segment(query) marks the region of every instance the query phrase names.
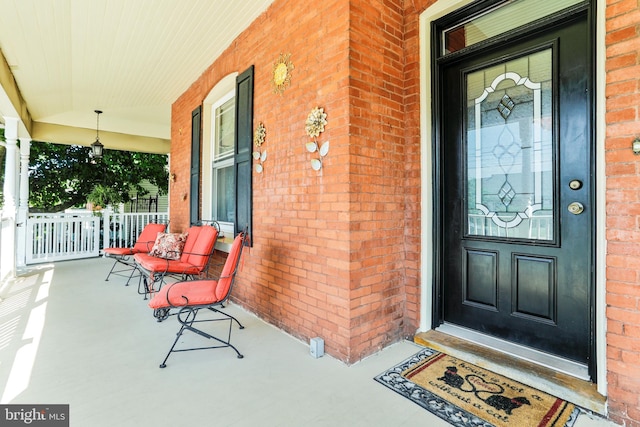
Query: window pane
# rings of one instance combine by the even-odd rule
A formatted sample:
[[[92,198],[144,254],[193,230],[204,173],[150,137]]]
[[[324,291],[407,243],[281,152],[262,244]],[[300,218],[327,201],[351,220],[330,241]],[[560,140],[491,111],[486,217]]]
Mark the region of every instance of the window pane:
[[[465,22],[443,31],[443,48],[442,56],[451,53],[519,27],[533,21],[555,13],[575,4],[582,2],[584,0],[556,0],[550,1],[528,0],[519,0],[503,4],[496,9],[488,11]]]
[[[214,169],[216,185],[216,220],[224,222],[234,222],[235,218],[234,205],[235,205],[234,196],[235,192],[234,173],[234,169],[232,165],[227,167]]]
[[[467,90],[467,207],[468,235],[499,237],[521,239],[554,240],[553,192],[554,159],[552,97],[552,50],[549,49],[523,57],[466,74]]]
[[[235,107],[235,98],[232,98],[219,107],[215,111],[215,156],[218,158],[227,155],[233,154],[234,144]]]

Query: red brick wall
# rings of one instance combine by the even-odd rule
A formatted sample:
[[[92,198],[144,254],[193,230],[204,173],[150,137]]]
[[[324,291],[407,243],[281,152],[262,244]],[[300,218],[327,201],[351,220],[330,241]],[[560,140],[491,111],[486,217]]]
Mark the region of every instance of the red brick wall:
[[[183,232],[189,227],[190,221],[190,166],[191,160],[190,156],[191,116],[191,112],[198,104],[191,102],[183,97],[172,105],[172,113],[171,141],[170,166],[170,173],[175,175],[175,181],[169,183],[169,207],[170,217],[169,230],[172,232]]]
[[[271,323],[306,341],[316,335],[325,339],[325,351],[345,361],[355,361],[416,330],[418,318],[417,296],[413,298],[408,318],[406,308],[407,264],[410,268],[412,295],[418,295],[418,229],[406,231],[407,217],[413,216],[412,226],[417,226],[419,199],[418,147],[408,150],[405,140],[401,1],[359,1],[335,0],[318,3],[313,6],[293,0],[277,1],[241,35],[225,53],[174,103],[172,113],[172,170],[178,178],[171,186],[171,230],[180,231],[189,226],[189,163],[191,113],[221,78],[255,64],[254,123],[263,122],[268,133],[262,149],[268,152],[263,174],[254,174],[254,245],[248,253],[234,293],[237,301]],[[330,150],[319,173],[311,169],[304,123],[312,107],[321,106],[327,114],[328,124],[318,140],[330,142]],[[272,68],[280,53],[290,53],[294,67],[291,85],[281,96],[272,92],[271,82]],[[407,160],[410,151],[415,157]]]
[[[607,234],[607,319],[608,406],[611,419],[626,426],[640,426],[640,234],[640,158],[631,152],[631,141],[640,135],[640,95],[639,86],[640,64],[639,60],[640,38],[638,31],[640,20],[640,8],[636,0],[607,0],[606,16],[606,139],[605,144],[607,185],[606,190]]]
[[[351,298],[351,337],[352,359],[357,360],[399,339],[407,332],[412,335],[417,327],[417,318],[406,319],[406,275],[405,218],[409,196],[418,192],[419,181],[408,181],[406,167],[408,159],[405,137],[404,100],[404,77],[402,1],[351,1],[350,66],[351,73],[350,84],[351,119],[349,156],[351,200],[350,204],[351,276],[350,280]]]
[[[435,0],[334,0],[317,3],[312,7],[294,0],[278,0],[247,29],[173,105],[171,165],[178,178],[171,186],[171,226],[177,232],[189,226],[189,161],[191,112],[223,76],[255,65],[255,124],[263,121],[268,132],[264,147],[268,154],[263,174],[254,174],[254,247],[248,252],[235,291],[239,302],[271,323],[306,341],[315,335],[325,338],[326,352],[351,363],[416,330],[420,315],[420,126],[419,15]],[[630,153],[631,139],[640,136],[638,70],[640,8],[636,0],[607,0],[606,81],[607,267],[607,341],[609,409],[612,420],[628,425],[640,426],[640,249],[636,242],[640,225],[639,158]],[[312,171],[303,121],[314,106],[324,107],[329,123],[319,139],[332,145],[321,172]],[[270,83],[272,66],[280,53],[290,53],[294,68],[291,87],[282,95],[273,94]]]

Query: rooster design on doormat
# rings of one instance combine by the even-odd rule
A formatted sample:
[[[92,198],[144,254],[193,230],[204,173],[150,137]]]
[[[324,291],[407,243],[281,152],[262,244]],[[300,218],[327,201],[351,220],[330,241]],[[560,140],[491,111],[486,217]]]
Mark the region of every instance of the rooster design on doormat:
[[[478,380],[474,381],[475,378],[481,378],[476,375],[470,374],[463,377],[458,373],[457,367],[453,366],[448,366],[442,377],[437,379],[452,387],[466,393],[473,393],[476,397],[489,405],[499,410],[503,410],[507,415],[511,415],[513,410],[525,405],[532,405],[526,397],[522,396],[512,398],[503,395],[504,389],[500,384],[488,382],[483,379],[479,379],[484,383],[489,385],[496,391],[490,390],[478,390],[476,386]],[[485,399],[480,396],[479,393],[491,393],[491,395]],[[470,385],[470,389],[462,388],[466,384]]]

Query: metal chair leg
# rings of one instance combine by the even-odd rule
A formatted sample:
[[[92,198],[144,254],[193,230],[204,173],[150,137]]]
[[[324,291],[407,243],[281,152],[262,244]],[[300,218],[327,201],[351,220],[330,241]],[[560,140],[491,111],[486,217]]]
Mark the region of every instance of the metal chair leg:
[[[214,307],[206,307],[210,310],[214,312],[218,313],[231,319],[236,322],[239,328],[240,329],[244,329],[244,326],[233,316],[227,313],[223,312],[219,310]]]
[[[212,307],[202,307],[198,308],[188,307],[183,307],[177,314],[178,321],[181,323],[181,327],[169,351],[162,362],[158,367],[165,368],[169,356],[174,352],[182,352],[194,350],[200,350],[222,348],[230,347],[236,352],[238,358],[244,357],[235,346],[230,343],[233,321],[237,323],[240,329],[245,329],[236,318],[226,313],[219,311]],[[188,348],[175,350],[175,346],[186,329],[208,339],[211,339],[221,344],[211,346]],[[229,321],[229,328],[226,341],[223,339],[210,334],[199,329],[193,326],[195,323],[214,322],[216,321]],[[225,317],[222,318],[201,320],[196,320],[197,314],[201,308],[207,308]]]
[[[186,327],[182,326],[177,335],[175,340],[172,345],[169,351],[165,357],[163,361],[159,366],[161,368],[165,368],[166,366],[166,362],[168,359],[171,353],[173,352],[174,348],[182,334],[185,328]]]

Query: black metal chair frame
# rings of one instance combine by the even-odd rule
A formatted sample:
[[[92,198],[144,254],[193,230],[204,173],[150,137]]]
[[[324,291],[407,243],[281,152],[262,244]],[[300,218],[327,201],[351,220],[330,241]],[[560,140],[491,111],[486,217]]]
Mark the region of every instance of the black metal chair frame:
[[[196,305],[174,306],[170,304],[169,297],[170,287],[167,291],[167,302],[171,305],[158,309],[154,309],[153,315],[159,323],[172,315],[176,315],[176,317],[181,326],[171,347],[163,361],[158,367],[165,368],[167,360],[172,353],[199,350],[223,348],[230,347],[236,352],[238,358],[244,357],[235,346],[230,343],[233,322],[237,323],[239,329],[244,329],[244,326],[233,316],[218,309],[217,307],[224,308],[226,303],[229,299],[234,285],[236,276],[240,263],[244,246],[248,246],[249,238],[246,230],[242,236],[242,241],[240,245],[238,257],[232,271],[228,277],[231,277],[231,282],[227,293],[223,299],[212,304]],[[218,344],[200,347],[192,347],[180,349],[175,348],[182,334],[187,330],[195,333],[205,338],[216,341]],[[218,322],[221,321],[229,321],[229,329],[225,339],[213,335],[195,327],[194,324],[209,322]],[[202,309],[206,309],[216,314],[217,318],[195,320],[198,314]],[[175,313],[171,313],[171,309],[180,309]],[[182,296],[186,301],[188,305],[187,297]],[[172,286],[179,282],[166,285]],[[226,277],[220,277],[218,280]]]
[[[125,286],[128,286],[130,281],[133,277],[136,272],[136,265],[132,258],[134,256],[132,255],[117,256],[111,255],[105,255],[105,257],[111,258],[115,261],[110,270],[105,280],[108,281],[111,275],[124,277],[128,278]],[[126,266],[117,270],[115,269],[118,264]],[[124,272],[130,272],[130,273],[124,275]]]
[[[128,278],[125,286],[129,286],[131,279],[135,276],[139,277],[139,282],[138,286],[140,286],[141,273],[137,267],[137,264],[133,258],[133,255],[137,252],[133,252],[132,248],[127,248],[131,250],[131,254],[119,255],[110,254],[107,252],[104,253],[105,258],[109,258],[115,260],[105,280],[107,282],[112,275]],[[149,241],[147,242],[141,242],[147,245],[147,251],[150,251],[155,241]],[[117,264],[120,264],[124,267],[116,270]],[[123,273],[129,271],[131,273],[125,274]]]
[[[199,350],[223,348],[230,347],[236,352],[238,358],[244,357],[235,346],[230,343],[233,323],[235,320],[240,330],[245,328],[234,316],[216,309],[213,305],[207,305],[203,306],[189,306],[183,307],[176,313],[176,317],[181,326],[171,347],[159,367],[166,368],[166,362],[172,353]],[[220,344],[210,346],[196,347],[192,347],[181,349],[174,349],[185,330],[193,332],[205,338],[215,340]],[[193,326],[194,324],[208,322],[217,322],[219,321],[229,321],[229,325],[228,332],[225,339],[210,334]],[[222,317],[211,319],[196,320],[196,316],[201,309],[207,309],[221,316]]]

